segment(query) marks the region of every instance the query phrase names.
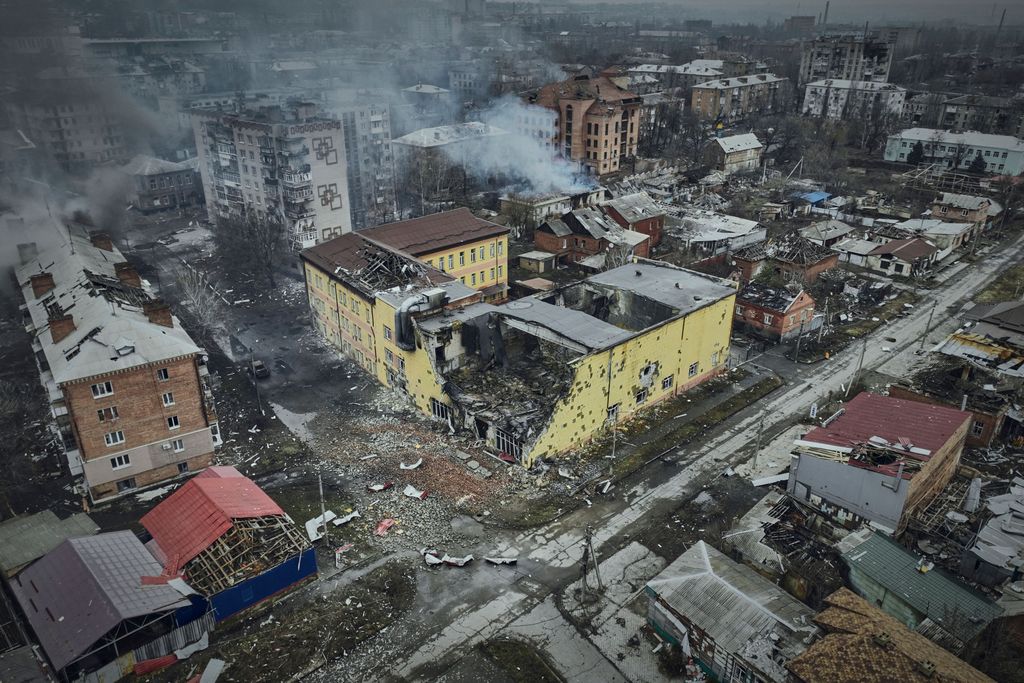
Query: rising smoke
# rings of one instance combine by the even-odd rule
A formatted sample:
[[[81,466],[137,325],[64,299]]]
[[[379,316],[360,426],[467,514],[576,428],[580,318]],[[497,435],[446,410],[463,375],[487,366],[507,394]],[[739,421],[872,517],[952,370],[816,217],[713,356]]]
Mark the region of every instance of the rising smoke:
[[[507,190],[526,194],[571,193],[583,192],[597,187],[594,181],[583,173],[577,163],[557,156],[550,134],[556,129],[556,113],[543,107],[527,104],[513,96],[506,96],[497,100],[477,115],[480,121],[503,131],[506,135],[485,138],[469,143],[470,152],[459,151],[458,163],[462,163],[468,173],[478,178],[504,177],[510,180]]]

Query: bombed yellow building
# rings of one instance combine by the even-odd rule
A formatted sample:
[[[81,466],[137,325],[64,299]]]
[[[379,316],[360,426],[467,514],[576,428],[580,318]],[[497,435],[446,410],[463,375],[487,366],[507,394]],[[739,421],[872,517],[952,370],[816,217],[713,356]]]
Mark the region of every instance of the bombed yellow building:
[[[460,431],[468,431],[487,443],[495,453],[506,453],[527,467],[540,457],[554,457],[586,441],[615,422],[701,383],[726,369],[735,296],[733,283],[662,263],[642,260],[542,294],[497,305],[485,302],[483,293],[407,254],[355,232],[302,252],[311,312],[325,337],[386,385],[406,393],[420,410]]]

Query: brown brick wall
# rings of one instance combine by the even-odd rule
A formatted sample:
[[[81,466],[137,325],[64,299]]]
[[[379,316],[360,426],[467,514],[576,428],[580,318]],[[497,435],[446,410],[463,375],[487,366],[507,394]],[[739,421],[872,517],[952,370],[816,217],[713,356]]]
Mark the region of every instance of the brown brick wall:
[[[968,412],[972,414],[971,423],[968,429],[966,439],[966,445],[970,447],[988,447],[996,436],[1002,425],[1005,413],[1001,412],[996,414],[972,411],[968,405]],[[960,404],[941,400],[916,392],[906,387],[895,385],[891,385],[888,392],[891,397],[954,408],[959,410]],[[975,435],[973,431],[973,425],[976,421],[984,426],[980,435]]]
[[[178,434],[186,433],[208,427],[202,404],[202,394],[194,358],[190,357],[171,362],[151,365],[82,382],[62,386],[72,419],[83,460],[109,457],[113,454],[150,443],[174,438]],[[93,398],[90,385],[108,380],[113,384],[113,395],[101,398]],[[104,441],[105,434],[117,430],[124,431],[125,443],[109,448]],[[100,422],[96,411],[116,405],[119,416],[117,420]],[[178,415],[180,427],[174,430],[168,430],[166,417]],[[166,408],[162,403],[162,395],[172,391],[175,404]],[[166,382],[157,379],[157,370],[164,367],[168,368],[169,378]]]
[[[959,464],[971,420],[969,415],[965,415],[964,422],[943,446],[933,452],[927,463],[911,478],[898,533],[903,531],[908,521],[916,512],[928,505],[954,475]]]
[[[168,480],[184,474],[179,472],[177,464],[171,464],[142,473],[134,476],[137,489]],[[184,460],[188,465],[188,472],[193,473],[209,467],[212,463],[213,453],[206,453]],[[89,488],[93,500],[100,500],[118,494],[116,481]]]

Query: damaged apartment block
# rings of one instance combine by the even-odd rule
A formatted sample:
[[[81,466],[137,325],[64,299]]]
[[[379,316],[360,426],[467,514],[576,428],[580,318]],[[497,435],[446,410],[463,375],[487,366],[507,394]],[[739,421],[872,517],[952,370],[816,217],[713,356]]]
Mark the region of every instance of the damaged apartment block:
[[[736,290],[731,282],[645,259],[541,295],[495,305],[483,301],[484,295],[417,258],[359,234],[345,236],[303,252],[311,312],[326,338],[385,385],[408,394],[417,408],[454,429],[473,433],[504,459],[530,466],[539,458],[556,456],[588,440],[611,424],[725,371]]]

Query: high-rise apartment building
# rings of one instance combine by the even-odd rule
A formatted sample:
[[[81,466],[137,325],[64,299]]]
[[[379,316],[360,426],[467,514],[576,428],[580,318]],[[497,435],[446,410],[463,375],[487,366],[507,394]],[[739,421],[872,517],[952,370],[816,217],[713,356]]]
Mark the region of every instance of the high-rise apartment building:
[[[888,82],[894,51],[893,44],[872,35],[862,34],[826,34],[818,36],[803,43],[799,80],[799,85],[826,79],[842,79],[856,81]]]
[[[339,118],[342,124],[348,179],[348,202],[353,230],[370,227],[394,220],[397,216],[395,177],[395,165],[391,143],[391,119],[390,106],[385,102],[371,102],[359,104],[328,105],[328,109]]]
[[[285,105],[231,112],[215,110],[192,110],[192,120],[205,196],[211,220],[251,210],[261,215],[278,217],[286,223],[291,244],[297,250],[352,231],[347,157],[341,121],[325,116],[316,104],[305,102],[291,102]]]
[[[565,158],[578,162],[595,175],[603,175],[619,171],[622,161],[636,155],[642,99],[638,95],[622,88],[605,76],[592,77],[579,76],[570,80],[546,85],[526,96],[526,102],[554,111],[554,131],[546,127],[552,122],[539,117],[531,117],[539,120],[521,122],[526,133],[551,139],[555,150]],[[541,130],[531,126],[535,123],[541,123]]]

